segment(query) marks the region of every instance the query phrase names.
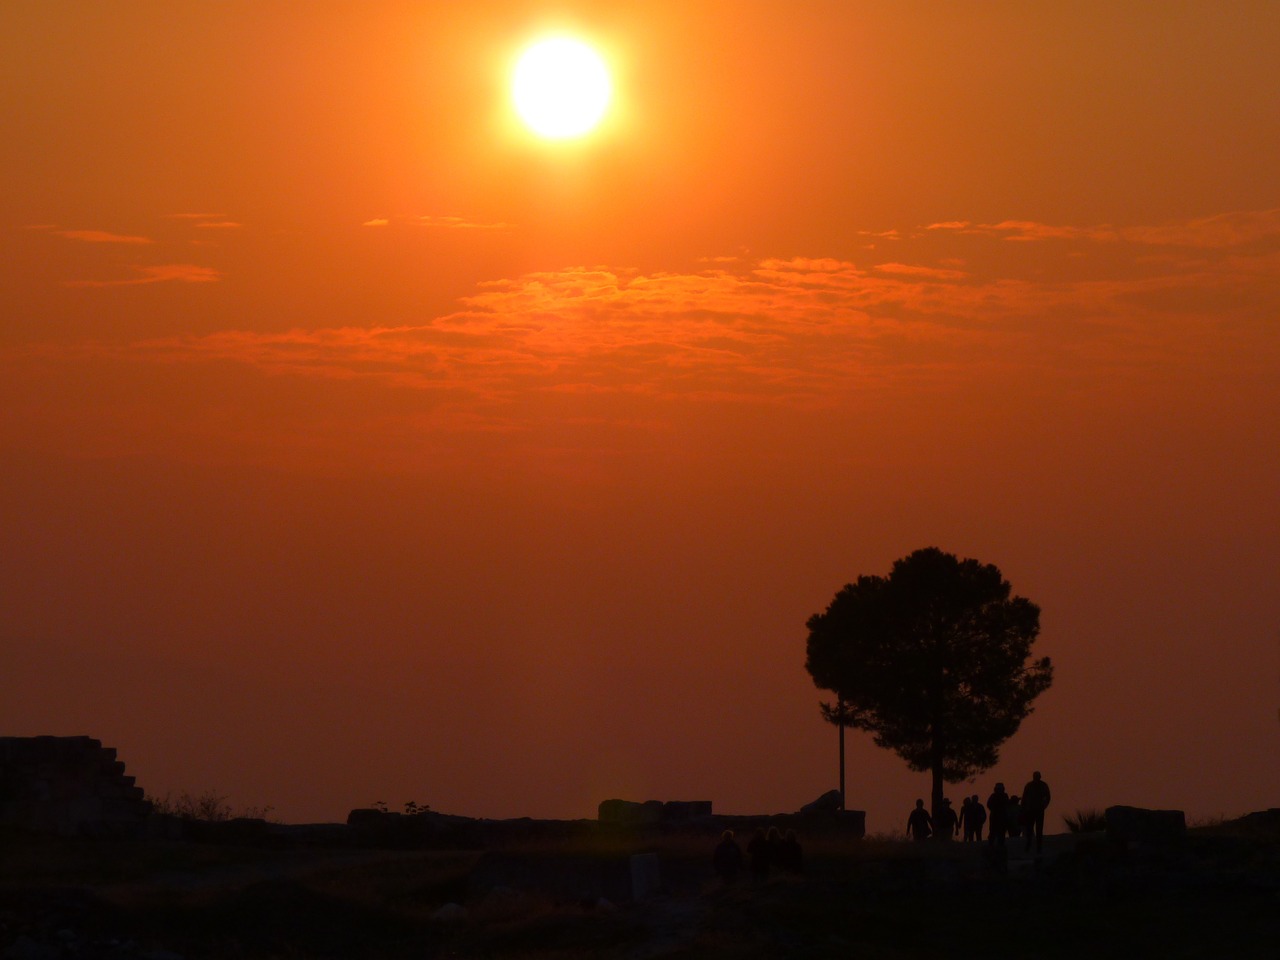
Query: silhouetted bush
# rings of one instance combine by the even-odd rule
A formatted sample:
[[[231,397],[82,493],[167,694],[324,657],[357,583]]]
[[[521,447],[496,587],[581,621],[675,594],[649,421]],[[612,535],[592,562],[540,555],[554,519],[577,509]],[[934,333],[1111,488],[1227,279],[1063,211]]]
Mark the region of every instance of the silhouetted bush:
[[[1085,833],[1103,831],[1107,826],[1105,812],[1094,809],[1081,809],[1072,814],[1065,814],[1063,818],[1068,830],[1072,833]]]
[[[194,822],[222,822],[234,819],[266,819],[271,807],[248,807],[238,811],[232,807],[227,798],[213,789],[208,789],[198,795],[183,791],[175,797],[172,793],[166,793],[162,798],[148,797],[156,813]]]

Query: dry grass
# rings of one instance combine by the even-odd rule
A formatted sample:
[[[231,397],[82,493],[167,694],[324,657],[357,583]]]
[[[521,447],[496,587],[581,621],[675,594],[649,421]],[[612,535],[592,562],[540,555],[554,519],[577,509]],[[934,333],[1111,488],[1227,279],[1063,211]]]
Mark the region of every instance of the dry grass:
[[[269,806],[236,808],[229,801],[228,797],[211,788],[199,793],[181,792],[177,794],[167,793],[163,796],[147,796],[148,800],[157,814],[176,817],[183,820],[217,823],[239,818],[256,819],[266,819],[273,808]]]

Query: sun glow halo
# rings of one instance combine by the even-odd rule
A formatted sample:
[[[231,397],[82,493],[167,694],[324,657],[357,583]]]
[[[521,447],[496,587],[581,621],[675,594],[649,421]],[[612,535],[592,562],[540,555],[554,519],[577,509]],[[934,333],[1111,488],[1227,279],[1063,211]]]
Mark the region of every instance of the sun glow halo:
[[[567,37],[556,37],[537,42],[525,50],[518,61],[513,75],[512,88],[515,109],[525,124],[537,135],[550,139],[567,139],[582,136],[596,127],[603,117],[611,98],[612,88],[608,71],[601,57],[586,43]]]

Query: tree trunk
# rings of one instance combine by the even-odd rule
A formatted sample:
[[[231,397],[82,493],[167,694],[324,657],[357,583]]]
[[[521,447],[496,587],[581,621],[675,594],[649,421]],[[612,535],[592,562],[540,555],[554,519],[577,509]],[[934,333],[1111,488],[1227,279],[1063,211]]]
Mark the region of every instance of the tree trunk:
[[[931,768],[932,780],[931,807],[931,815],[934,825],[934,839],[942,839],[941,817],[943,810],[944,785],[942,761],[936,759]]]
[[[840,809],[842,813],[846,809],[845,778],[845,745],[843,717],[843,709],[841,712],[841,722],[838,727],[839,731],[839,777]]]

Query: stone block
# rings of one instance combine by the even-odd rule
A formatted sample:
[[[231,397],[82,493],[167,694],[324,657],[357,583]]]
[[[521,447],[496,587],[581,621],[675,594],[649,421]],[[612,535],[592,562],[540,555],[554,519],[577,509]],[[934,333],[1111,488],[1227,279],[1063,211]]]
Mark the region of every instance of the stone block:
[[[662,820],[664,805],[661,801],[646,801],[642,803],[617,799],[610,799],[600,803],[598,807],[598,818],[600,822],[633,825],[658,823]]]
[[[391,816],[388,812],[375,808],[358,808],[350,810],[346,823],[351,826],[372,825],[379,825],[384,818]]]
[[[709,818],[712,814],[712,801],[667,801],[663,803],[661,819],[665,822],[686,822],[702,818]]]
[[[843,830],[848,834],[856,838],[863,838],[866,834],[866,812],[859,810],[845,810],[840,813],[838,818]]]
[[[840,790],[833,789],[823,794],[811,802],[804,805],[800,808],[800,813],[808,816],[817,815],[836,815],[841,810],[842,802]]]
[[[87,736],[65,737],[40,736],[28,738],[0,738],[0,782],[4,788],[0,793],[0,822],[40,830],[71,834],[92,832],[99,824],[109,821],[116,823],[140,822],[148,806],[142,802],[144,794],[131,777],[124,776],[124,764],[116,759],[116,750],[102,748],[101,742]],[[106,808],[118,799],[129,802],[108,814]]]

